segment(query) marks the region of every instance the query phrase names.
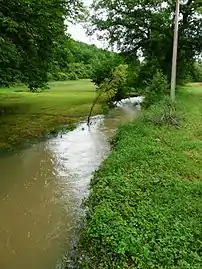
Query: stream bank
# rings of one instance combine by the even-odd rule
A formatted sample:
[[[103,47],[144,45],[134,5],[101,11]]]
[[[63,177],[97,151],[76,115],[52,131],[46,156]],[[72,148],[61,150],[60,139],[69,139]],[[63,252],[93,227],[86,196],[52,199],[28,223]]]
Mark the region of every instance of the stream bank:
[[[122,126],[117,133],[115,146],[109,157],[95,174],[91,182],[90,195],[85,204],[87,211],[86,219],[80,240],[80,258],[77,268],[113,269],[134,268],[144,269],[149,268],[200,268],[201,263],[200,248],[201,212],[202,178],[202,88],[194,85],[181,88],[177,96],[178,102],[175,109],[166,111],[169,107],[166,100],[151,108],[140,118],[135,122]]]

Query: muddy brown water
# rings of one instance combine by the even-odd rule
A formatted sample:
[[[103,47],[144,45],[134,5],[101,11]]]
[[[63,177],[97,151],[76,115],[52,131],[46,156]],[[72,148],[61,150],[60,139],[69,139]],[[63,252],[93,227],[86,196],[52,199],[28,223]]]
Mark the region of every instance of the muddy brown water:
[[[89,183],[93,173],[108,155],[110,151],[110,140],[119,125],[131,121],[138,113],[133,109],[115,109],[105,118],[99,116],[92,118],[90,129],[83,123],[78,124],[76,129],[64,135],[37,144],[27,149],[10,156],[0,158],[0,269],[52,269],[59,268],[60,263],[64,255],[71,247],[72,238],[75,231],[76,222],[81,214],[81,204],[82,200],[88,193]]]

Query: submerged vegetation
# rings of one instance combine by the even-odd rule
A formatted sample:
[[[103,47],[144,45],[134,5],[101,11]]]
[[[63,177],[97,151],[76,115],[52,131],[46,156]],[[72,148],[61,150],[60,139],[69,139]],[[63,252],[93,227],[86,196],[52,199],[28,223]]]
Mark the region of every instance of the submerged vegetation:
[[[88,80],[79,80],[81,81],[57,82],[50,83],[50,88],[40,93],[29,93],[26,87],[21,86],[15,87],[9,89],[5,88],[0,88],[0,151],[9,150],[31,139],[38,139],[49,133],[54,133],[56,129],[59,130],[61,126],[74,124],[88,115],[92,102],[96,93],[94,85]],[[94,111],[94,113],[99,114],[102,110],[100,105],[96,104]]]
[[[178,95],[179,101],[176,105],[176,109],[171,114],[173,118],[179,121],[178,128],[167,120],[161,121],[165,115],[165,111],[170,110],[167,101],[162,101],[156,106],[151,107],[142,117],[130,124],[121,127],[118,132],[113,150],[110,156],[95,175],[91,183],[91,193],[86,202],[87,210],[86,221],[81,240],[82,259],[80,260],[81,268],[94,268],[99,269],[110,268],[200,268],[201,261],[200,252],[201,221],[202,159],[202,117],[202,86],[187,86],[180,89]]]

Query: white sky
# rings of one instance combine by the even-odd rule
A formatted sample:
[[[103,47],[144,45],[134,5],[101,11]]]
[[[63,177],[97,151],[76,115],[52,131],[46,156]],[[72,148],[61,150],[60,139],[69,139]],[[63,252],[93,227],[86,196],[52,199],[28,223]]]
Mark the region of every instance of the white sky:
[[[68,32],[74,40],[81,41],[88,44],[93,44],[100,48],[104,48],[107,49],[107,44],[98,40],[96,36],[97,35],[89,36],[86,33],[86,31],[82,25],[82,24],[77,23],[76,25],[74,24],[69,24],[68,28]],[[92,4],[93,0],[83,0],[84,4],[88,6],[89,6]],[[163,1],[162,6],[165,7],[166,5],[165,1],[164,3]]]
[[[91,44],[95,44],[97,47],[102,48],[104,47],[104,44],[100,41],[97,39],[95,35],[91,36],[86,35],[86,31],[83,27],[82,24],[75,24],[77,25],[70,24],[68,27],[68,32],[74,40],[81,41],[85,43]]]
[[[86,34],[86,30],[83,28],[82,24],[77,23],[76,25],[70,24],[68,28],[68,32],[72,37],[74,40],[81,41],[85,43],[91,44],[95,44],[96,46],[100,48],[104,48],[105,47],[103,43],[97,39],[95,35],[93,36],[89,36]],[[84,5],[90,6],[91,3],[92,5],[93,0],[84,0],[82,1],[86,4]]]

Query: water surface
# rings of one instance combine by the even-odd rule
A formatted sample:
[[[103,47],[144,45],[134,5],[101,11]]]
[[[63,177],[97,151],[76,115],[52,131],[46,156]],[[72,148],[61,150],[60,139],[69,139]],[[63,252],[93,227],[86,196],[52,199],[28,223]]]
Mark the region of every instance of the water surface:
[[[84,122],[79,124],[76,129],[66,134],[35,145],[18,153],[0,159],[0,269],[21,269],[25,268],[34,269],[54,269],[71,246],[72,237],[74,233],[77,221],[81,213],[81,201],[88,193],[88,186],[93,173],[108,155],[110,151],[110,145],[109,141],[114,134],[117,128],[121,123],[125,123],[133,119],[136,113],[133,109],[119,109],[111,111],[105,119],[100,115],[92,119],[89,129]]]

